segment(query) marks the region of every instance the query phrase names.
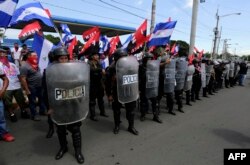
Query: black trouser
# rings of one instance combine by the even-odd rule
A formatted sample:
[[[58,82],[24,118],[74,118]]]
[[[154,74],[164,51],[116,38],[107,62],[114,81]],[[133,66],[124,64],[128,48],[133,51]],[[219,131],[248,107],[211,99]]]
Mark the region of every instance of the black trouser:
[[[229,82],[231,87],[235,86],[234,85],[234,77],[229,77]]]
[[[50,130],[51,129],[54,129],[54,123],[51,118],[51,115],[48,115],[48,120],[47,121],[49,125]]]
[[[57,125],[57,133],[60,145],[60,147],[64,149],[67,148],[67,140],[66,136],[67,134],[67,130],[71,132],[72,134],[73,145],[75,149],[76,153],[77,151],[81,151],[81,132],[80,130],[81,122],[76,122],[78,123],[75,123],[67,125]]]
[[[229,79],[226,78],[226,75],[224,78],[225,83],[225,87],[228,88],[229,88],[230,83]]]
[[[201,80],[197,80],[199,79],[195,80],[194,80],[192,85],[191,92],[191,100],[194,101],[195,99],[199,99],[199,94],[201,86]]]
[[[183,106],[182,100],[183,94],[183,90],[175,90],[175,95],[176,103],[178,106],[178,110],[181,110]]]
[[[167,103],[168,111],[171,112],[173,111],[174,103],[173,93],[166,93],[167,98],[165,99],[167,99]]]
[[[214,87],[214,79],[211,75],[209,82],[207,86],[207,92],[210,94],[212,94],[212,91]]]
[[[203,87],[203,92],[202,90],[203,94],[203,97],[207,97],[207,86],[205,87]]]
[[[134,102],[126,103],[125,102],[126,115],[126,119],[127,119],[129,124],[129,128],[133,128],[134,126],[134,116],[136,105],[136,101],[132,101]],[[115,99],[113,103],[112,101],[112,107],[114,118],[114,120],[115,126],[119,126],[121,121],[120,122],[121,107],[121,103],[117,100],[119,99]]]
[[[191,98],[190,90],[186,90],[188,91],[185,91],[186,95],[186,104],[190,104],[190,96]]]
[[[95,117],[95,110],[96,100],[97,98],[97,102],[100,112],[100,114],[105,114],[104,101],[103,99],[104,95],[103,90],[99,89],[97,90],[91,90],[90,92],[89,107],[90,117]]]
[[[151,102],[153,115],[156,116],[160,115],[159,114],[159,110],[157,102],[157,98],[155,97],[148,99],[147,96],[146,98],[144,94],[141,94],[140,97],[140,108],[141,116],[145,116],[146,115],[146,111],[147,113],[149,108],[149,104],[148,100],[152,101]]]

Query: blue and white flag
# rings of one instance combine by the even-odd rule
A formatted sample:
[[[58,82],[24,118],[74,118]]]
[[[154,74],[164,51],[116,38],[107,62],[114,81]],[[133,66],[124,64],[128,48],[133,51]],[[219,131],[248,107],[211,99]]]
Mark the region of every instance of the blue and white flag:
[[[100,46],[100,48],[99,53],[102,54],[107,51],[109,46],[109,42],[107,36],[105,36],[101,35],[100,38],[99,42]]]
[[[37,53],[38,57],[38,64],[41,71],[42,74],[44,70],[48,65],[49,61],[48,55],[49,53],[53,48],[54,47],[53,43],[52,43],[43,37],[41,36],[36,33],[34,36],[33,44],[32,45],[32,49]]]
[[[30,3],[23,6],[22,6],[15,11],[10,22],[9,26],[13,26],[19,23],[20,22],[27,22],[32,20],[37,19],[41,21],[46,25],[52,27],[54,27],[54,25],[49,15],[39,2],[34,2],[36,3]]]
[[[171,36],[177,22],[178,21],[169,21],[171,22],[162,23],[158,23],[155,28],[152,35],[151,36],[149,40],[148,44],[149,48],[150,46],[154,46],[167,45],[165,44],[169,43],[170,39]]]
[[[68,26],[66,25],[68,24],[60,24],[61,29],[64,34],[65,34],[63,38],[62,39],[62,40],[64,43],[66,45],[72,41],[74,37],[71,32]]]
[[[0,27],[8,27],[10,21],[15,10],[16,6],[18,2],[18,0],[0,0]]]
[[[133,39],[133,35],[132,34],[130,35],[129,36],[123,44],[121,48],[123,49],[127,49],[127,48],[129,44],[132,40]]]
[[[72,34],[67,24],[60,24],[60,25],[62,32],[66,34],[67,35],[72,35]]]

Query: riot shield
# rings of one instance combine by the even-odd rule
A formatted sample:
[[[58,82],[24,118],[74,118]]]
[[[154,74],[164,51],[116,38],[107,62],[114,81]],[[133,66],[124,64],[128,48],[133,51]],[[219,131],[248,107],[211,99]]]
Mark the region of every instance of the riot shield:
[[[147,98],[152,98],[158,96],[159,77],[160,61],[158,60],[149,60],[147,63],[146,80],[146,89],[145,94]]]
[[[170,93],[174,92],[175,86],[175,77],[176,65],[176,61],[175,59],[171,59],[170,63],[165,65],[164,81],[164,92],[166,93]]]
[[[90,79],[89,74],[90,70],[88,64],[80,62],[70,62],[68,63],[56,63],[49,66],[46,70],[46,79],[48,95],[49,102],[50,106],[53,110],[51,117],[54,122],[59,125],[64,125],[74,123],[85,119],[88,113],[89,97],[89,83]]]
[[[175,76],[176,82],[175,90],[182,90],[184,87],[185,80],[187,68],[188,64],[185,58],[178,58],[176,61],[176,72]]]
[[[201,63],[201,79],[203,89],[205,86],[206,88],[206,64],[205,63]]]
[[[213,69],[213,65],[206,65],[205,69],[206,67],[206,85],[208,85],[211,77],[211,73]]]
[[[224,75],[227,80],[229,80],[229,76],[230,68],[230,64],[226,64],[225,66]]]
[[[235,63],[233,62],[231,62],[230,65],[229,77],[234,77]]]
[[[193,79],[193,75],[195,71],[195,69],[194,65],[189,65],[187,69],[187,72],[185,82],[184,89],[185,91],[190,90],[191,90]]]
[[[116,67],[117,88],[118,99],[120,103],[126,103],[130,102],[135,101],[137,100],[139,96],[138,81],[138,72],[139,64],[135,57],[131,56],[121,57],[117,62]]]

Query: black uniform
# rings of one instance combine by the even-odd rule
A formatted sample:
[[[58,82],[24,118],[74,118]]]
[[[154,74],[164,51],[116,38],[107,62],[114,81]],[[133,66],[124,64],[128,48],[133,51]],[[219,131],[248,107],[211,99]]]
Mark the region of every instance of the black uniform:
[[[114,119],[115,127],[113,131],[114,131],[114,134],[117,134],[119,131],[121,121],[120,118],[121,111],[120,110],[122,106],[122,104],[118,101],[117,90],[116,70],[116,63],[120,57],[128,55],[121,49],[117,49],[114,54],[114,60],[112,64],[107,68],[106,78],[105,87],[106,93],[109,98],[111,97],[113,98],[112,107]],[[129,124],[128,129],[128,131],[136,135],[138,135],[138,131],[134,128],[134,118],[136,106],[136,101],[132,101],[134,102],[126,103],[125,102],[126,116]]]
[[[199,67],[198,62],[197,60],[193,60],[193,63],[195,67],[195,71],[193,75],[193,82],[191,92],[191,101],[200,100],[199,95],[199,94],[201,87],[202,83],[201,85],[201,76],[200,65]]]
[[[167,57],[165,55],[165,57],[163,56],[161,60],[160,67],[159,83],[158,94],[158,103],[160,107],[160,102],[165,93],[164,92],[164,79],[165,69],[165,65],[167,65],[166,61]],[[175,115],[174,111],[173,113],[174,101],[174,94],[172,93],[166,93],[166,100],[167,104],[168,112],[169,113],[173,115]]]
[[[84,163],[84,158],[81,151],[81,134],[80,127],[82,123],[81,122],[77,122],[75,123],[74,123],[66,125],[56,125],[57,127],[57,133],[60,146],[60,148],[58,152],[55,157],[56,160],[61,159],[66,152],[68,151],[67,142],[66,135],[67,137],[67,129],[70,133],[71,131],[73,144],[75,151],[75,157],[78,163]],[[69,54],[66,48],[63,48],[59,47],[61,48],[56,48],[53,52],[54,57],[55,61],[58,61],[58,58],[61,56],[68,56],[69,59]],[[49,106],[48,99],[44,100],[46,101],[47,108],[49,109]],[[46,72],[44,75],[44,80],[46,80]],[[51,124],[51,120],[47,121]]]
[[[96,121],[97,121],[95,114],[95,110],[96,100],[97,99],[98,106],[100,110],[100,115],[103,116],[107,117],[107,115],[105,113],[104,103],[103,99],[104,95],[104,85],[102,79],[102,68],[100,63],[96,61],[91,60],[89,61],[90,69],[90,90],[89,101],[90,119]]]
[[[146,55],[148,54],[146,54],[143,60],[143,62],[139,67],[139,82],[140,100],[140,106],[141,118],[140,116],[141,121],[144,121],[145,119],[146,112],[148,112],[149,104],[148,100],[152,101],[151,102],[153,114],[154,115],[153,120],[159,123],[163,123],[162,122],[159,118],[159,108],[157,102],[157,97],[147,98],[145,93],[146,89],[146,74],[147,68],[146,66],[147,62]],[[153,59],[153,54],[152,57]]]

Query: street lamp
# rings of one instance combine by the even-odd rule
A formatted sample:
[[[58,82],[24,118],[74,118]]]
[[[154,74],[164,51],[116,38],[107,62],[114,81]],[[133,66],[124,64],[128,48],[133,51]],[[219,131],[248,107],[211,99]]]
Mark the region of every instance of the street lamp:
[[[219,16],[218,14],[218,10],[217,9],[216,18],[217,20],[215,29],[214,30],[214,42],[212,56],[215,60],[216,58],[216,53],[215,55],[216,49],[216,47],[218,35],[219,30],[218,32],[219,19],[220,17],[224,17],[234,15],[239,15],[242,13],[232,13]]]

